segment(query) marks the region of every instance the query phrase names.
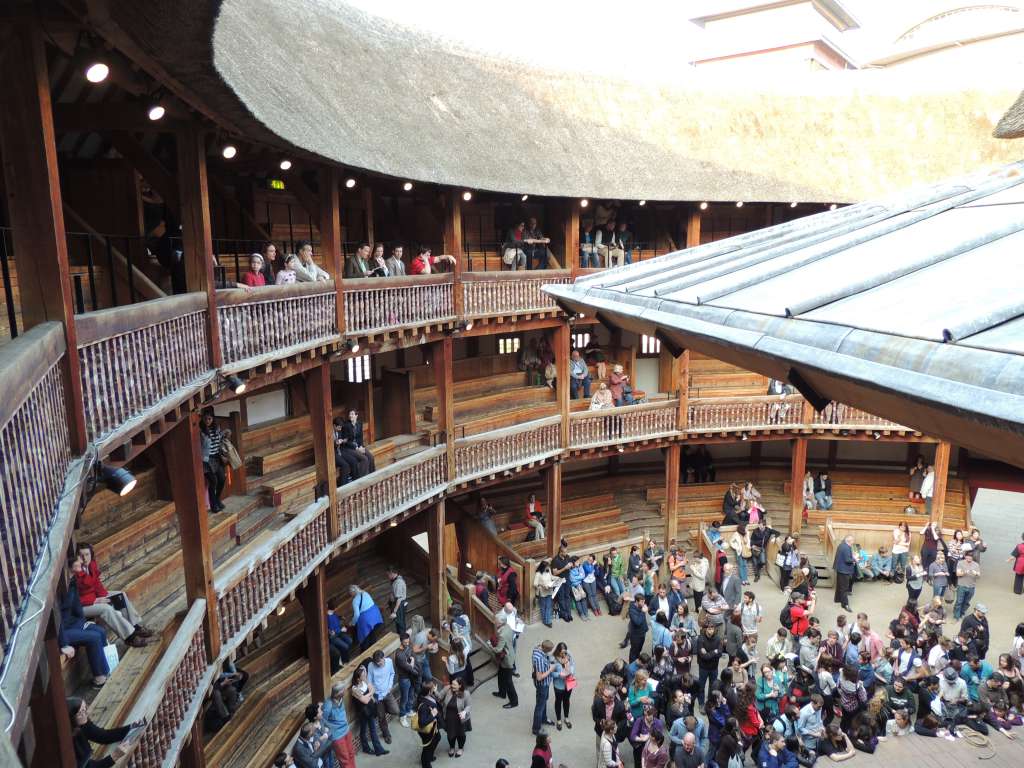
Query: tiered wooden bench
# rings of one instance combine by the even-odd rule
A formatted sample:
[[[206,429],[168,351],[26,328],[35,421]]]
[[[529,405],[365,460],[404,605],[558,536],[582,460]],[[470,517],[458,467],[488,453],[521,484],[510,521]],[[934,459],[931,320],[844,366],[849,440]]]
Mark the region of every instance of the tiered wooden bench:
[[[689,366],[689,397],[694,398],[749,396],[763,395],[767,393],[768,377],[751,372],[725,362],[701,356],[691,351]]]

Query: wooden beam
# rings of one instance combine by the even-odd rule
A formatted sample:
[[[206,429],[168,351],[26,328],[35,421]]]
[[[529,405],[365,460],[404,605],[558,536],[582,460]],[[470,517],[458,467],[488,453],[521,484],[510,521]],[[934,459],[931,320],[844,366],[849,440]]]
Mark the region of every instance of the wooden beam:
[[[791,491],[789,523],[789,531],[794,534],[799,532],[802,526],[803,498],[802,492],[804,475],[806,471],[806,464],[808,445],[807,439],[802,437],[792,440],[791,467]]]
[[[834,440],[829,441],[828,450],[827,466],[830,471],[835,469],[837,464],[838,445],[839,441]]]
[[[951,444],[947,441],[940,441],[936,446],[934,463],[934,489],[930,519],[938,524],[941,529],[943,523],[951,448]]]
[[[300,205],[304,209],[308,216],[313,221],[319,222],[322,220],[321,203],[320,197],[309,188],[300,173],[293,173],[288,180],[288,189],[294,194]]]
[[[203,747],[203,734],[202,725],[203,719],[200,717],[195,720],[190,731],[190,735],[180,752],[179,759],[181,768],[205,768],[205,755]]]
[[[180,197],[177,183],[173,176],[157,159],[153,157],[137,139],[126,131],[113,131],[110,135],[111,144],[153,188],[159,193],[174,216],[180,220],[181,214]]]
[[[365,223],[366,241],[372,245],[375,243],[374,208],[374,196],[372,187],[365,184],[361,188],[361,196],[364,209]]]
[[[678,509],[680,474],[681,452],[680,443],[676,442],[671,444],[665,453],[665,469],[666,499],[664,509],[664,540],[663,545],[667,551],[669,543],[678,537]]]
[[[562,505],[562,463],[557,461],[543,471],[545,483],[547,508],[546,547],[547,557],[552,558],[557,554],[562,533],[561,525]]]
[[[460,320],[464,314],[464,296],[462,276],[463,244],[462,240],[461,195],[458,190],[449,190],[447,201],[444,230],[444,252],[455,256],[455,263],[453,269],[453,290],[455,314]]]
[[[337,476],[334,454],[333,408],[331,390],[331,365],[326,361],[303,374],[306,400],[309,410],[315,459],[317,486],[324,484],[329,501],[328,536],[332,541],[338,538],[341,532],[337,508]]]
[[[687,224],[686,233],[686,247],[690,248],[701,244],[701,212],[698,207],[690,212]]]
[[[178,171],[182,232],[187,287],[190,292],[206,292],[208,301],[208,309],[206,316],[210,360],[213,368],[220,368],[222,362],[216,306],[215,287],[212,258],[213,252],[205,142],[204,134],[194,125],[177,135]]]
[[[345,333],[345,325],[343,285],[343,264],[341,223],[340,214],[340,193],[339,189],[340,179],[337,168],[333,166],[321,166],[318,172],[319,194],[320,200],[319,217],[320,248],[324,267],[334,281],[336,293],[336,326],[340,335]]]
[[[432,364],[437,395],[438,415],[436,422],[439,430],[443,431],[447,448],[448,479],[455,479],[455,431],[454,414],[453,341],[451,336],[448,336],[432,345]]]
[[[253,216],[246,207],[231,195],[226,185],[216,175],[208,175],[209,186],[219,197],[222,203],[228,210],[228,215],[233,220],[240,219],[249,230],[248,235],[254,239],[271,240],[271,236]]]
[[[556,384],[556,399],[559,404],[560,422],[560,444],[563,449],[569,447],[569,425],[570,403],[569,372],[569,353],[570,341],[569,326],[567,322],[563,322],[555,331],[553,343],[556,356],[555,363],[557,373]]]
[[[172,133],[182,129],[186,124],[186,119],[175,119],[171,114],[171,108],[165,104],[168,113],[160,121],[152,121],[148,119],[149,101],[102,104],[86,103],[58,104],[54,105],[54,114],[56,129],[59,133],[82,132],[129,131],[149,133]]]
[[[303,610],[307,656],[309,662],[310,688],[313,701],[322,701],[326,699],[331,677],[329,654],[326,649],[327,639],[325,569],[321,567],[315,570],[306,583],[297,593]]]
[[[160,442],[172,487],[172,495],[179,523],[187,604],[199,599],[207,600],[204,630],[208,658],[216,659],[220,652],[220,635],[216,608],[217,602],[214,586],[214,569],[206,503],[207,496],[200,452],[199,413],[192,412],[169,431]]]
[[[18,16],[9,23],[11,33],[7,44],[0,48],[0,66],[4,83],[0,91],[0,150],[4,167],[5,187],[16,253],[22,320],[25,330],[50,320],[63,323],[68,352],[63,359],[64,392],[72,453],[81,454],[87,446],[80,370],[64,220],[43,31],[33,18]]]
[[[45,631],[44,652],[37,665],[30,704],[32,714],[33,732],[35,739],[31,765],[43,768],[76,768],[77,764],[74,749],[70,719],[68,713],[57,635],[57,624],[60,619],[52,612]],[[3,740],[8,740],[5,734]]]
[[[447,614],[446,567],[444,558],[445,503],[442,499],[429,509],[428,526],[429,571],[428,576],[430,597],[429,601],[430,617],[434,627],[439,627]]]
[[[565,262],[566,268],[570,269],[574,279],[578,274],[580,269],[580,249],[579,242],[581,225],[579,208],[575,200],[568,200],[564,227],[565,255]]]

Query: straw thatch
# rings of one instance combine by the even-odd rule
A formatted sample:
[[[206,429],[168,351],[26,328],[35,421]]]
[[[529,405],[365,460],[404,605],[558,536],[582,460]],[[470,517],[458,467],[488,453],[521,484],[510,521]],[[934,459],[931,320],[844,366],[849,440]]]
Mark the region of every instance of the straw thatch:
[[[1010,107],[997,124],[993,133],[994,137],[1004,139],[1024,138],[1024,92],[1023,90],[1015,103]]]

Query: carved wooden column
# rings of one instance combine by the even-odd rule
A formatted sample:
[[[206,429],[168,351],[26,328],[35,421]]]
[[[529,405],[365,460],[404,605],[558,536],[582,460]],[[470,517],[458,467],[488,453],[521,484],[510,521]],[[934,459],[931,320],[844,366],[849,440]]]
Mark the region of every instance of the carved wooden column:
[[[569,369],[570,325],[566,322],[556,328],[553,343],[556,357],[555,362],[557,374],[556,381],[556,397],[559,404],[560,422],[560,446],[564,449],[569,448],[570,387],[569,389],[570,373]]]
[[[462,221],[461,217],[462,199],[459,190],[449,190],[446,200],[444,230],[444,253],[455,256],[455,263],[453,267],[453,292],[455,315],[461,321],[464,315],[464,294],[462,280],[462,273],[464,253],[462,235]]]
[[[68,714],[65,688],[62,673],[57,635],[58,615],[53,610],[45,632],[43,652],[36,669],[30,702],[33,726],[34,746],[30,765],[34,768],[76,768],[76,762],[72,738],[71,724]],[[5,734],[3,740],[8,740]]]
[[[203,474],[197,413],[191,413],[188,418],[182,420],[158,443],[162,449],[172,489],[172,495],[179,522],[187,603],[200,599],[206,600],[206,614],[204,629],[208,659],[216,659],[220,651],[220,637],[216,595],[213,584],[214,570],[209,530],[205,482]]]
[[[941,441],[936,445],[935,458],[933,463],[934,469],[934,489],[930,519],[938,524],[941,529],[943,523],[951,446],[948,441]]]
[[[17,13],[6,22],[10,25],[5,40],[0,41],[0,70],[3,74],[3,85],[0,89],[0,148],[4,169],[6,193],[16,255],[22,319],[25,330],[49,320],[63,323],[68,353],[64,361],[65,397],[72,453],[81,455],[87,443],[72,295],[45,47],[42,29],[26,9],[23,15]]]
[[[206,157],[205,135],[199,125],[190,123],[178,132],[176,139],[179,190],[181,197],[182,234],[187,288],[191,292],[206,292],[208,300],[207,329],[211,366],[218,369],[222,364],[216,303],[215,278],[213,268],[213,250]]]
[[[799,532],[802,526],[803,498],[802,489],[804,475],[806,471],[807,446],[807,438],[797,438],[792,441],[791,468],[791,500],[789,522],[789,531],[795,534]]]
[[[205,756],[203,746],[203,740],[202,717],[197,718],[192,727],[187,741],[182,747],[179,757],[181,768],[205,768]]]
[[[439,430],[443,431],[447,448],[448,470],[448,478],[452,481],[455,477],[455,442],[453,359],[453,339],[447,336],[432,345],[432,364],[437,394],[438,415],[436,421]]]
[[[337,503],[337,475],[334,457],[334,441],[333,414],[331,390],[331,365],[325,361],[304,373],[305,393],[308,406],[313,440],[317,481],[317,486],[325,484],[331,512],[328,516],[328,535],[333,540],[338,538],[341,534]]]
[[[700,245],[701,237],[701,212],[698,207],[694,207],[690,212],[687,222],[686,231],[686,249]]]
[[[580,268],[580,249],[579,242],[581,225],[579,208],[574,200],[568,200],[564,228],[565,251],[564,255],[565,263],[565,268],[571,270],[573,279],[578,276]]]
[[[447,612],[446,569],[444,554],[445,502],[442,500],[430,508],[428,515],[429,584],[430,596],[429,604],[430,610],[430,615],[433,626],[439,627]]]
[[[327,647],[326,594],[325,574],[324,567],[316,569],[302,588],[297,592],[303,611],[307,656],[309,663],[310,687],[313,701],[324,701],[330,686],[330,662]]]
[[[318,169],[319,203],[320,218],[319,222],[320,244],[324,267],[334,281],[336,292],[336,326],[340,335],[345,333],[345,323],[343,293],[343,277],[344,261],[342,251],[342,234],[340,216],[340,193],[339,189],[340,175],[337,168],[333,166],[325,166]]]
[[[664,546],[667,552],[669,543],[678,537],[678,512],[681,451],[680,443],[676,442],[670,444],[665,454],[665,469],[666,499],[664,509],[665,518],[664,537]]]
[[[547,512],[546,542],[547,546],[547,555],[550,559],[557,554],[561,537],[562,493],[562,463],[557,461],[543,471],[546,490]]]

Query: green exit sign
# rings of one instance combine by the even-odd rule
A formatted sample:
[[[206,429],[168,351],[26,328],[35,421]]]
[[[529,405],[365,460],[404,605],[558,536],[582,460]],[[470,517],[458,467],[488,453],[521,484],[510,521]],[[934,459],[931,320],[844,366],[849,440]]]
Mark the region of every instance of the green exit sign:
[[[269,185],[271,189],[280,190],[285,190],[285,184],[284,180],[280,179],[269,179]]]

